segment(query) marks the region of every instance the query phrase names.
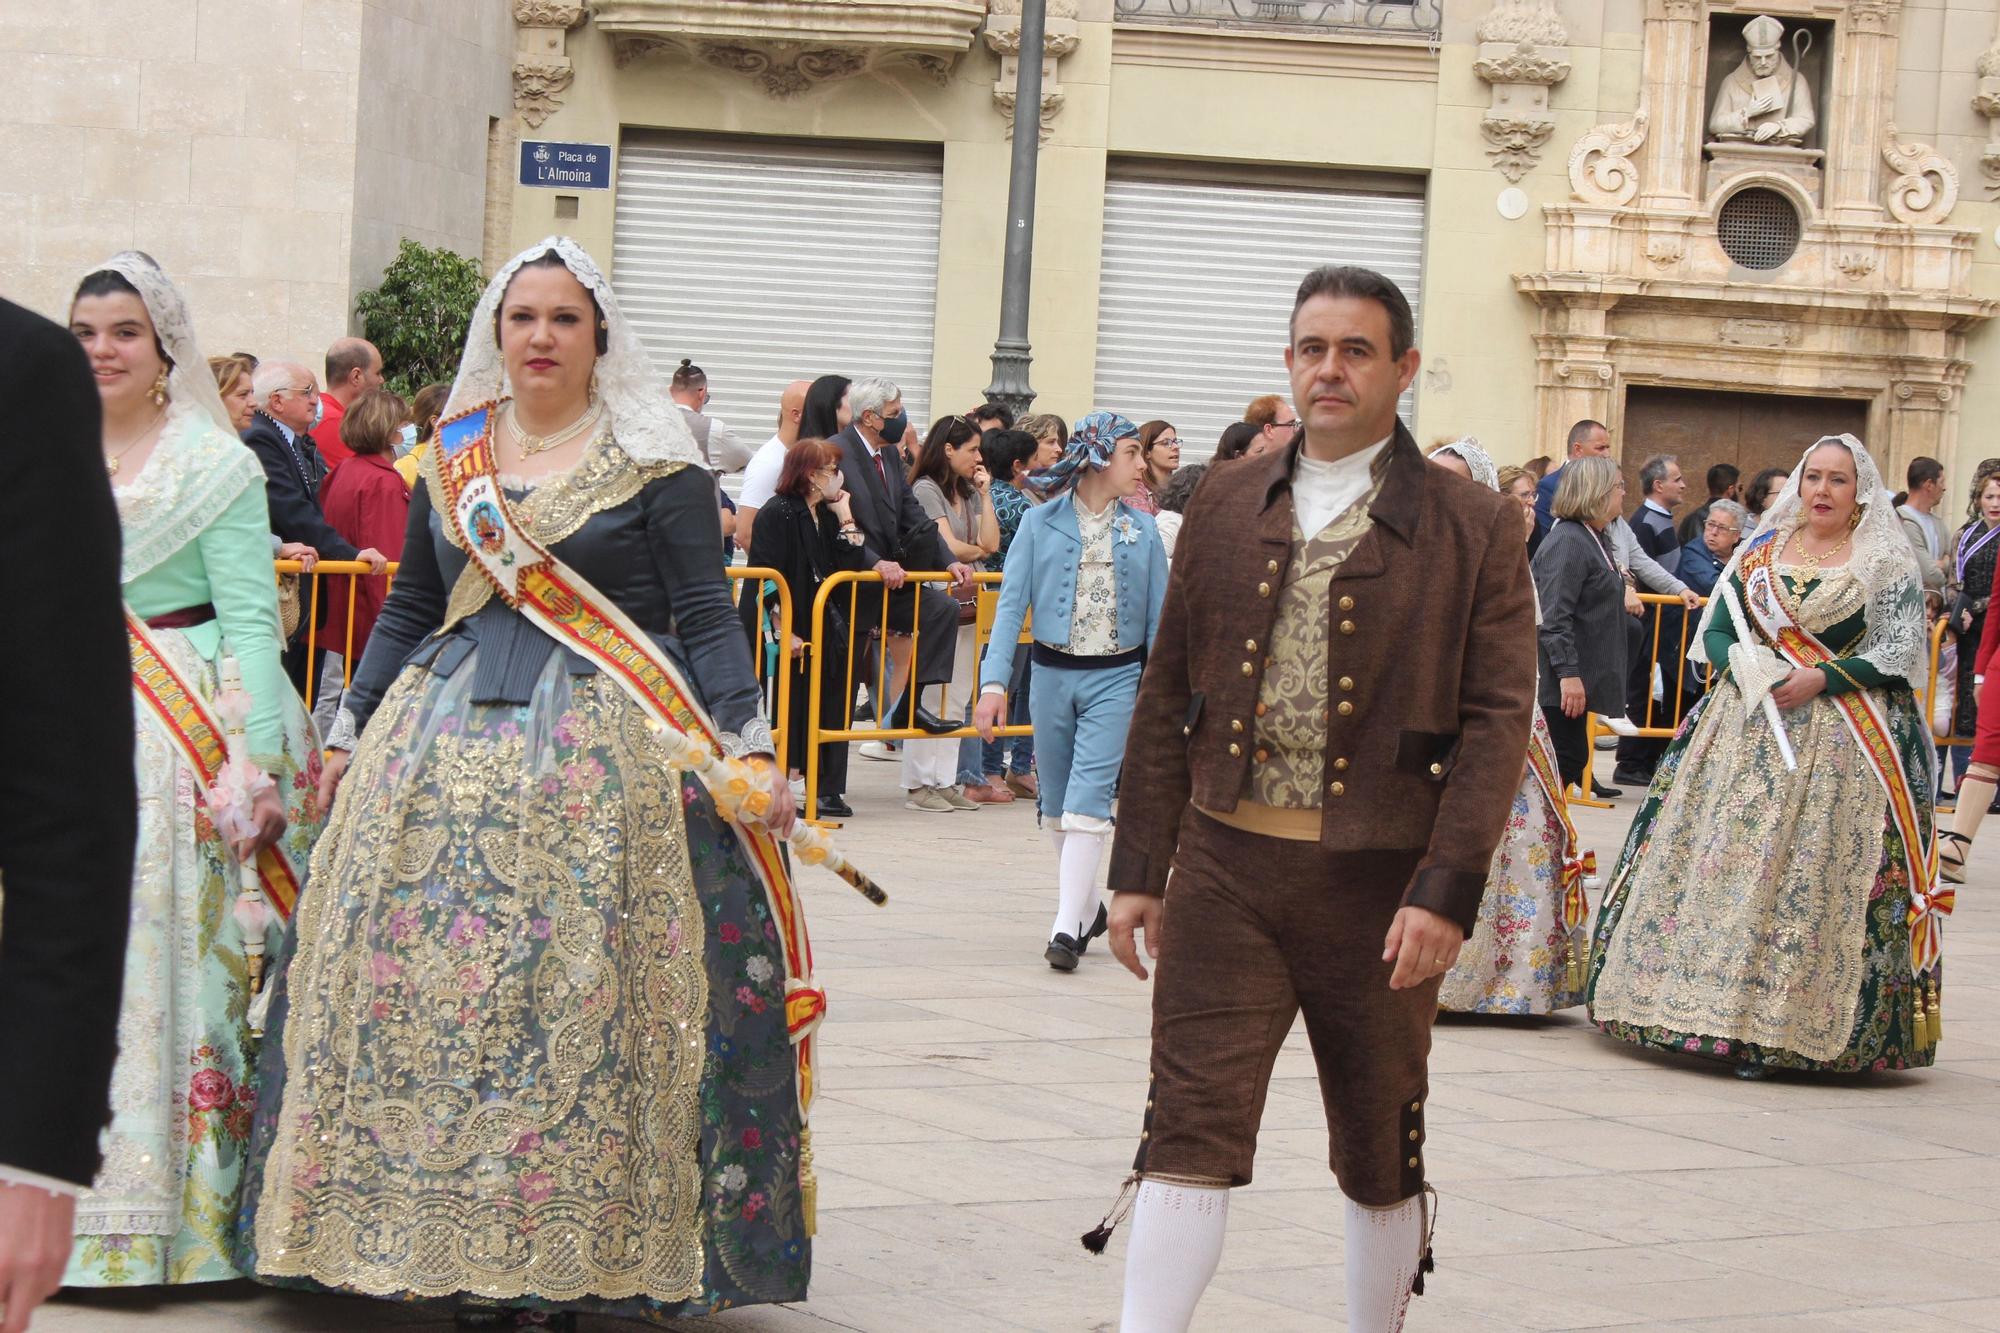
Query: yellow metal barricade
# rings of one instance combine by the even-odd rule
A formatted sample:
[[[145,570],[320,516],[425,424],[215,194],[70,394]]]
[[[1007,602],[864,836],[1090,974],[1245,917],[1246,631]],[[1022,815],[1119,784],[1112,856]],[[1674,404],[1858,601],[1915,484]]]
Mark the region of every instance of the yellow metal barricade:
[[[274,561],[275,576],[295,575],[301,577],[300,612],[310,662],[316,660],[321,645],[319,638],[324,578],[344,579],[329,595],[346,598],[346,631],[337,650],[343,657],[343,688],[351,684],[357,661],[354,640],[354,613],[359,585],[356,576],[373,577],[371,566],[359,561],[317,561],[310,573],[297,560]],[[758,623],[762,625],[767,597],[776,597],[778,642],[788,645],[794,624],[791,594],[776,569],[738,566],[725,571],[732,581],[757,580]],[[773,741],[779,757],[784,755],[789,716],[791,672],[776,668],[774,687],[770,679],[776,665],[765,652],[752,654],[760,686],[771,703]],[[305,708],[310,711],[318,684],[317,673],[309,670],[304,697]],[[398,562],[389,562],[386,577],[392,586]]]
[[[760,640],[753,645],[753,665],[758,677],[761,695],[769,701],[768,713],[778,765],[783,772],[786,761],[792,681],[790,644],[794,631],[794,612],[790,590],[778,571],[768,567],[732,566],[725,572],[734,583],[756,580],[756,625],[764,626],[768,598],[775,597],[777,608],[775,652]],[[810,645],[806,647],[804,659],[812,662]],[[740,592],[731,599],[740,603]]]
[[[814,668],[809,674],[808,743],[805,749],[805,819],[818,823],[819,746],[824,743],[874,740],[959,739],[977,734],[969,724],[939,735],[912,728],[889,728],[881,725],[891,704],[888,636],[903,629],[890,620],[889,601],[892,591],[873,570],[835,572],[822,585],[814,601],[808,650],[816,665],[822,652],[845,653],[849,698],[829,702],[824,696],[822,672]],[[876,658],[876,670],[867,683],[877,725],[866,730],[854,727],[853,690],[860,635],[855,631],[863,598],[880,598],[880,610],[865,622],[868,628],[880,624],[887,630]],[[980,588],[980,604],[975,617],[975,664],[980,660],[991,631],[993,611],[987,604],[990,592],[1000,584],[999,573],[977,573],[973,579]],[[844,642],[828,642],[826,626],[828,608],[844,606],[849,632]],[[910,675],[920,655],[920,597],[910,599]],[[913,572],[906,575],[907,584],[950,587],[953,576],[942,572]],[[1031,736],[1030,725],[996,727],[996,736]],[[977,671],[967,693],[977,701]],[[828,726],[829,715],[838,719],[838,725]]]
[[[1684,666],[1691,643],[1691,636],[1708,599],[1702,599],[1695,608],[1687,609],[1674,635],[1665,634],[1666,609],[1685,606],[1679,595],[1641,593],[1638,597],[1646,611],[1649,630],[1646,636],[1650,662],[1660,669],[1662,680],[1662,697],[1655,700],[1649,687],[1644,718],[1634,721],[1637,737],[1671,739],[1687,709]],[[1598,714],[1590,714],[1586,726],[1587,773],[1593,765],[1599,736],[1611,733]],[[1594,808],[1611,808],[1610,803],[1571,788],[1569,803]],[[1703,683],[1712,678],[1712,668],[1702,668]],[[1673,705],[1670,711],[1664,706],[1670,695]],[[1672,681],[1666,681],[1671,666]]]

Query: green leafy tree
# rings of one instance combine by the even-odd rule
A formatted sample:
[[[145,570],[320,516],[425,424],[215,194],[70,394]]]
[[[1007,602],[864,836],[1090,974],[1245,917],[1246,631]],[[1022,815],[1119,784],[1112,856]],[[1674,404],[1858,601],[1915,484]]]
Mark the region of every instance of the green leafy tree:
[[[381,351],[388,386],[407,397],[428,383],[453,379],[465,344],[469,322],[485,283],[477,262],[444,248],[433,249],[405,238],[396,257],[385,269],[378,287],[359,293],[355,304],[363,322],[363,335]]]

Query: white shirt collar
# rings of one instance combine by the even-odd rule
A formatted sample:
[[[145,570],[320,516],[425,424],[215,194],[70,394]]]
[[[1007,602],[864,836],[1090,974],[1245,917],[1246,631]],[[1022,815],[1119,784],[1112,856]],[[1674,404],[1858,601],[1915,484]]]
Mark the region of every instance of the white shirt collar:
[[[279,430],[288,444],[295,444],[299,433],[294,431],[273,415],[268,417]]]
[[[1671,511],[1650,497],[1646,497],[1642,502],[1643,507],[1647,507],[1664,516],[1671,518]]]

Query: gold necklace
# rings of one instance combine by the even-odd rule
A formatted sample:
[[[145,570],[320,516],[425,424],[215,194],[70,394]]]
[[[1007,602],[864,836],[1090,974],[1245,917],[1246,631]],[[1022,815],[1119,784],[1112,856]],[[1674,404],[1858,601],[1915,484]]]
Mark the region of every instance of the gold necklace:
[[[527,432],[519,426],[514,407],[510,404],[507,410],[507,419],[509,427],[517,437],[517,448],[524,458],[557,448],[571,441],[594,423],[601,410],[601,403],[593,397],[580,417],[563,427],[546,435],[538,435]]]
[[[1821,576],[1821,565],[1823,561],[1833,556],[1849,545],[1852,539],[1852,530],[1831,548],[1816,555],[1807,548],[1807,535],[1804,531],[1800,532],[1798,541],[1799,569],[1809,574],[1809,581],[1817,581]]]
[[[110,453],[106,460],[107,475],[115,476],[119,472],[123,457],[152,435],[165,415],[164,408],[153,417],[142,431],[128,443]]]

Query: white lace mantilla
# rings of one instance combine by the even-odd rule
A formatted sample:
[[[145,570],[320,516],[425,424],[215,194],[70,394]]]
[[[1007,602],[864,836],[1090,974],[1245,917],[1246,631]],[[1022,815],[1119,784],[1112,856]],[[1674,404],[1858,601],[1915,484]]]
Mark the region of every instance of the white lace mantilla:
[[[123,550],[122,581],[129,585],[195,540],[248,486],[263,479],[262,468],[254,454],[238,440],[214,426],[202,409],[175,402],[152,455],[129,484],[113,488],[121,522]]]

